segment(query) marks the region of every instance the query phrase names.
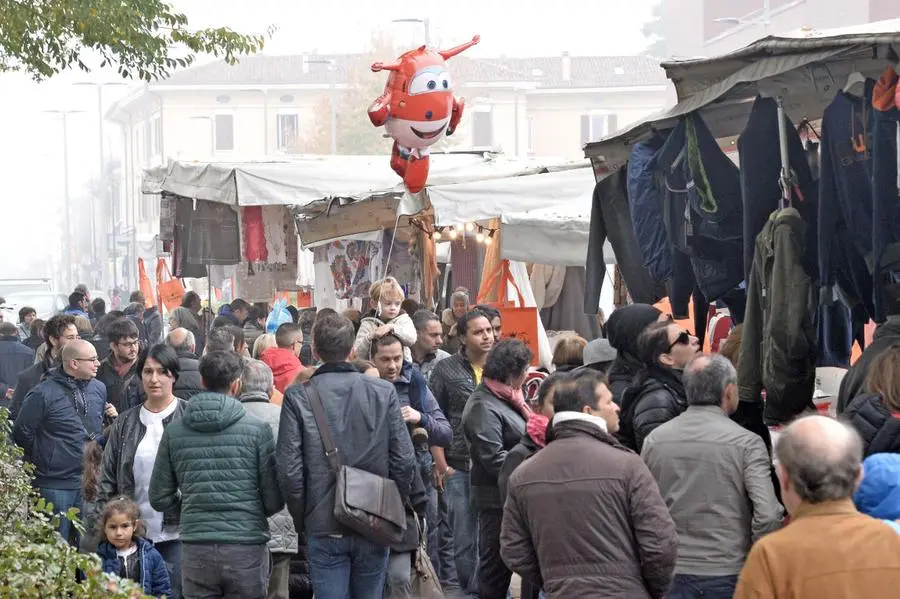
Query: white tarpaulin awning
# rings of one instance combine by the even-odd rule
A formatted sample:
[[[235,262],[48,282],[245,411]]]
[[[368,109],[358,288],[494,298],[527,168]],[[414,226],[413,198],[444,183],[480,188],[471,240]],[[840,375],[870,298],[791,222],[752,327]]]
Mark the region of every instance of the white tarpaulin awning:
[[[647,138],[652,131],[674,126],[680,117],[698,110],[714,135],[720,139],[738,135],[744,128],[755,96],[783,97],[785,112],[796,123],[805,118],[816,121],[852,72],[860,72],[869,77],[877,78],[885,67],[887,57],[897,58],[892,46],[900,43],[900,19],[842,29],[825,31],[801,30],[786,35],[768,37],[721,57],[671,62],[662,65],[677,88],[679,102],[672,108],[647,118],[620,132],[585,147],[585,154],[592,160],[598,180],[626,165],[634,144]]]
[[[427,190],[428,197],[434,210],[435,224],[444,226],[473,221],[481,221],[499,217],[505,213],[513,211],[528,211],[568,202],[591,193],[594,187],[589,162],[582,160],[575,162],[548,163],[538,172],[511,174],[505,177],[488,180],[455,182],[448,184],[430,181]]]
[[[142,184],[143,193],[169,193],[185,197],[242,206],[267,205],[286,205],[302,207],[336,198],[355,201],[376,197],[391,196],[404,199],[405,213],[414,214],[420,210],[424,200],[407,194],[401,180],[389,167],[389,156],[300,156],[278,161],[260,161],[204,162],[170,161],[168,165],[146,170]],[[546,161],[532,158],[510,158],[498,155],[478,153],[431,154],[429,186],[506,177],[540,172],[546,169]]]

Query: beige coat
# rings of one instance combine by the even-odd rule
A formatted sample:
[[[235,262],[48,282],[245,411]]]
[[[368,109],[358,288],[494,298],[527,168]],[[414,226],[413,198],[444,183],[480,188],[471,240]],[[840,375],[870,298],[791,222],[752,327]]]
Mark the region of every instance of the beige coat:
[[[859,513],[850,500],[811,504],[804,504],[793,516],[792,522],[782,530],[769,534],[754,545],[742,570],[734,599],[878,599],[898,596],[900,587],[900,535],[886,523]]]

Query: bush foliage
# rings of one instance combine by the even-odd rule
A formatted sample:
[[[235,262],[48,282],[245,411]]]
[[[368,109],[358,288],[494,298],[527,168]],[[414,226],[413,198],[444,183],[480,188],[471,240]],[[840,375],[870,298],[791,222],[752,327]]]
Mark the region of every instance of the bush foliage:
[[[65,543],[57,532],[61,517],[69,518],[78,530],[84,531],[74,508],[64,516],[53,515],[50,505],[34,491],[31,485],[32,466],[21,462],[22,451],[11,442],[11,425],[7,411],[4,407],[0,412],[0,510],[0,597],[21,599],[98,598],[136,599],[145,597],[139,586],[102,572],[99,556],[79,553],[77,549]],[[75,574],[80,571],[84,574],[84,580],[79,583]]]

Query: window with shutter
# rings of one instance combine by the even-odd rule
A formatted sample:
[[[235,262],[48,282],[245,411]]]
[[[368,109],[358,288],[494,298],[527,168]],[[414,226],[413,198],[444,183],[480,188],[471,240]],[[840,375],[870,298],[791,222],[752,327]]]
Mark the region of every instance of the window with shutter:
[[[214,134],[215,140],[215,151],[230,151],[234,149],[234,122],[233,115],[227,114],[219,114],[215,116],[215,130]]]
[[[290,149],[297,141],[299,130],[299,118],[297,114],[279,114],[277,117],[277,148],[280,150]]]
[[[479,111],[477,110],[473,112],[472,137],[472,143],[474,148],[493,148],[493,116],[491,111]]]

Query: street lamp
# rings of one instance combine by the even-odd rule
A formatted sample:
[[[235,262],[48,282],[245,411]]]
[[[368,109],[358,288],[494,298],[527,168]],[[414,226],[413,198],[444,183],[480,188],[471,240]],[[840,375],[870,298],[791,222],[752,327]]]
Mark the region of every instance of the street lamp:
[[[69,289],[74,286],[74,281],[72,265],[72,260],[73,256],[71,235],[70,214],[69,175],[68,152],[68,115],[85,112],[81,110],[46,110],[45,113],[60,115],[63,128],[63,157],[64,179],[64,214],[65,218],[64,231],[65,247],[64,258],[67,264],[67,277],[66,285]]]
[[[304,56],[304,62],[307,64],[317,64],[328,65],[330,94],[330,115],[331,145],[330,149],[332,155],[337,154],[336,94],[336,65],[334,60],[318,59],[309,59]]]
[[[430,20],[427,18],[401,18],[397,19],[394,19],[390,22],[395,23],[420,23],[424,26],[425,47],[431,47],[430,38]]]
[[[121,87],[127,84],[119,82],[106,82],[102,83],[88,82],[75,82],[74,86],[89,86],[97,88],[97,108],[98,132],[100,195],[99,199],[102,206],[106,206],[111,204],[112,238],[113,249],[117,249],[117,238],[116,227],[118,220],[118,202],[111,203],[107,193],[108,187],[107,175],[105,169],[105,146],[103,96],[103,88],[112,86]],[[90,207],[90,228],[92,261],[97,261],[95,210],[93,201]],[[118,270],[113,267],[114,288],[118,287]]]

